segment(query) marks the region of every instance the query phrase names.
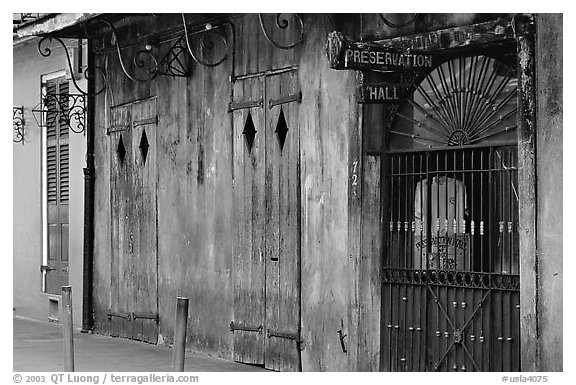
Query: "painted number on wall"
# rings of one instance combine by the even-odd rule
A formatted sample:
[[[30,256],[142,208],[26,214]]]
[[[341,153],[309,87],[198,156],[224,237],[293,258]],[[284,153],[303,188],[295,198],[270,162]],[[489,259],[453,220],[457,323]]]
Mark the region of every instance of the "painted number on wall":
[[[358,183],[358,160],[355,160],[352,164],[352,186],[356,186]]]

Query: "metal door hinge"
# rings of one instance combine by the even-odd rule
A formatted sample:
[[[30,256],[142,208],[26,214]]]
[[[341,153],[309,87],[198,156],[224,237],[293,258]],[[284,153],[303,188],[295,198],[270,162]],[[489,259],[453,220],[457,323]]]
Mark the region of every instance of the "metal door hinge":
[[[137,120],[132,123],[132,129],[134,129],[140,126],[151,125],[158,125],[158,116],[154,116],[156,117],[149,118],[147,119]]]
[[[263,101],[264,100],[261,99],[257,100],[251,100],[240,102],[230,102],[229,107],[229,112],[233,112],[233,111],[241,109],[245,109],[257,107],[263,107]]]
[[[301,351],[304,350],[305,346],[305,341],[300,337],[300,333],[294,333],[269,329],[268,328],[267,333],[268,338],[273,338],[271,337],[294,340],[297,344],[298,344]]]
[[[299,92],[296,94],[287,96],[282,98],[276,99],[270,99],[269,102],[269,109],[270,109],[277,105],[280,105],[293,102],[300,102],[302,98],[302,94],[303,93]]]
[[[108,314],[109,321],[112,317],[124,318],[130,321],[138,319],[148,319],[158,321],[158,313],[149,313],[141,312],[143,313],[129,312],[118,312],[111,309],[109,309]]]
[[[261,335],[263,329],[263,325],[254,326],[252,325],[240,324],[236,323],[232,320],[230,323],[230,329],[233,333],[236,329],[237,330],[252,332],[256,332]]]

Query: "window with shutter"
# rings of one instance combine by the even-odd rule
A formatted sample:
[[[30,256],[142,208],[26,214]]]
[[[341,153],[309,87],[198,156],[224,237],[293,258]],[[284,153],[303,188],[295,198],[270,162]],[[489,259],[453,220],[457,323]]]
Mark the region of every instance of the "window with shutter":
[[[47,250],[46,281],[45,292],[52,294],[60,294],[61,287],[68,284],[68,258],[69,212],[68,208],[70,187],[69,170],[70,149],[69,136],[69,127],[66,121],[66,116],[68,109],[68,100],[69,86],[65,76],[48,80],[43,84],[45,91],[44,101],[46,134],[46,203],[47,211]]]

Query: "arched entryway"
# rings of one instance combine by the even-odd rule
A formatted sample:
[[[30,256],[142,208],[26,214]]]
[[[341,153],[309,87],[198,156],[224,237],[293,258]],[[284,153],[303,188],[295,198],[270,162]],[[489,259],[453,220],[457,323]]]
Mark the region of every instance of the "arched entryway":
[[[517,85],[516,73],[499,57],[482,54],[448,57],[420,80],[398,110],[393,124],[388,132],[388,143],[385,159],[386,165],[384,225],[385,241],[382,276],[382,363],[385,371],[520,371],[520,328],[518,206]]]

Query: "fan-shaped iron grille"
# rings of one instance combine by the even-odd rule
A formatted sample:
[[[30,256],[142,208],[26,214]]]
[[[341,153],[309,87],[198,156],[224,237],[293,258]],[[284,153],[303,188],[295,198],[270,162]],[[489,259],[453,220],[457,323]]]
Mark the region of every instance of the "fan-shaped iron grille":
[[[513,71],[503,63],[492,57],[481,55],[454,58],[444,62],[426,76],[415,88],[413,95],[407,99],[398,111],[393,129],[390,130],[390,150],[442,148],[448,146],[483,145],[492,145],[496,143],[511,143],[515,138],[516,121],[515,117],[517,108],[516,97],[517,80]]]

